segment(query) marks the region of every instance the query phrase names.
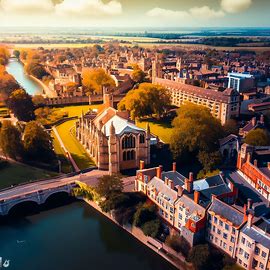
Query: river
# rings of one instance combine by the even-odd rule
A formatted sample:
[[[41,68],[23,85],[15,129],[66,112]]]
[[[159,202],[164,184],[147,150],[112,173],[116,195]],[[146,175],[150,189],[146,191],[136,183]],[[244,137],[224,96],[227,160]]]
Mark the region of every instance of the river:
[[[26,91],[28,94],[33,95],[38,94],[42,94],[43,89],[42,88],[40,85],[24,72],[24,67],[22,63],[15,59],[10,59],[8,64],[6,67],[7,72],[11,74],[17,81]]]
[[[82,270],[86,269],[93,270],[106,270],[110,269],[127,270],[173,270],[174,268],[151,250],[134,239],[134,238],[83,202],[73,202],[73,203],[21,218],[17,218],[4,222],[0,226],[0,256],[4,260],[10,260],[10,266],[6,269],[15,270]]]

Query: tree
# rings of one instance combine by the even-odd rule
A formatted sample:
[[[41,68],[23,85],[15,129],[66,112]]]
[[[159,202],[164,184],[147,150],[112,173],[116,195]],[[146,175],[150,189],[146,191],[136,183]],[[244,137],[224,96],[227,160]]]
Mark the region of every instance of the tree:
[[[183,158],[184,154],[193,155],[197,155],[199,151],[203,151],[209,153],[217,151],[219,146],[218,140],[224,136],[224,133],[220,122],[215,118],[211,115],[210,110],[205,107],[189,103],[188,103],[181,106],[177,113],[177,117],[172,121],[173,129],[170,146],[171,150],[176,158]]]
[[[14,115],[21,121],[29,121],[34,119],[34,107],[31,96],[30,95],[26,93],[26,91],[22,89],[19,89],[12,92],[7,101],[7,105],[9,109],[13,111]]]
[[[20,57],[20,51],[16,50],[15,51],[14,49],[13,54],[18,60]]]
[[[139,204],[139,205],[136,212],[134,216],[134,222],[133,220],[134,225],[138,227],[142,227],[145,223],[155,219],[157,218],[156,210],[157,212],[157,210],[155,205],[145,203],[143,204]]]
[[[139,67],[138,65],[134,65],[133,67],[133,71],[131,77],[134,82],[139,83],[143,83],[145,81],[146,75]]]
[[[118,193],[122,192],[123,188],[122,176],[118,174],[113,174],[115,175],[105,175],[101,177],[98,179],[98,183],[96,189],[97,193],[102,197],[105,197],[107,200],[112,193]]]
[[[171,235],[167,236],[167,237],[165,241],[166,246],[167,245],[177,252],[181,252],[186,258],[188,255],[188,253],[190,249],[191,248],[189,243],[187,241],[183,236],[175,235]]]
[[[143,233],[147,236],[149,236],[153,238],[156,238],[159,232],[161,227],[161,223],[159,219],[157,218],[153,220],[147,222],[142,225],[142,229]]]
[[[0,145],[4,155],[14,159],[17,160],[17,159],[22,157],[23,153],[23,149],[20,131],[9,121],[4,121],[2,124],[0,131]]]
[[[6,65],[8,62],[10,56],[9,52],[7,48],[3,46],[0,46],[0,65]]]
[[[189,253],[187,260],[192,263],[193,263],[194,267],[196,270],[200,270],[207,269],[207,266],[210,254],[209,247],[206,243],[205,245],[198,245],[193,247]]]
[[[223,129],[225,134],[223,135],[227,136],[231,134],[233,134],[237,135],[239,130],[238,126],[236,121],[232,119],[228,119],[230,120],[226,121],[225,126],[224,124]]]
[[[46,76],[48,75],[48,74],[44,68],[43,66],[36,62],[37,61],[31,60],[33,61],[28,62],[26,66],[26,72],[31,75],[32,75],[37,78],[40,79],[41,79]]]
[[[198,155],[198,159],[201,164],[203,165],[203,169],[205,173],[210,172],[216,169],[221,163],[222,159],[221,155],[219,151],[211,152],[209,153],[205,151],[200,151]]]
[[[256,129],[251,131],[250,131],[245,138],[245,143],[250,144],[248,145],[259,146],[266,146],[270,145],[270,138],[269,134],[266,130],[262,129]]]
[[[85,92],[90,94],[91,93],[101,94],[103,90],[103,87],[112,88],[110,87],[115,87],[115,83],[112,77],[108,74],[103,70],[103,69],[99,68],[97,69],[93,69],[83,72],[82,77],[83,78],[82,83],[85,89]]]
[[[37,122],[36,121],[32,121],[26,124],[23,136],[24,138],[23,143],[26,154],[29,159],[34,160],[51,163],[55,158],[55,154],[53,150],[52,138],[51,138],[49,134],[44,128],[44,127]]]
[[[35,95],[32,97],[32,101],[35,106],[40,106],[45,104],[45,98],[41,95]]]
[[[118,109],[122,111],[125,110],[129,111],[133,120],[147,116],[151,116],[155,115],[159,118],[163,114],[170,103],[170,98],[166,88],[156,85],[149,83],[140,84],[139,88],[129,91],[126,96],[122,99],[118,105]]]

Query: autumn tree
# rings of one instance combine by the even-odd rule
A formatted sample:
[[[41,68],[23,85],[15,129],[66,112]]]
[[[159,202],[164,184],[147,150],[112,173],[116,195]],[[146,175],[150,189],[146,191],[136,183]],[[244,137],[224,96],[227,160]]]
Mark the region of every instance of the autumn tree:
[[[26,154],[28,159],[51,163],[55,158],[55,154],[53,150],[52,138],[51,138],[50,134],[46,131],[42,125],[35,121],[32,121],[26,124],[23,136],[23,143]]]
[[[42,65],[41,65],[35,61],[30,61],[32,62],[27,63],[26,68],[26,72],[31,75],[32,75],[37,78],[40,79],[41,79],[46,76],[48,75],[48,74]]]
[[[181,106],[177,113],[177,117],[172,121],[173,129],[170,146],[175,158],[183,158],[185,154],[193,156],[198,154],[200,151],[208,153],[216,152],[218,149],[218,140],[223,137],[224,133],[220,121],[212,116],[208,108],[190,103],[188,103]]]
[[[17,160],[17,159],[22,157],[23,153],[23,149],[20,131],[9,121],[4,121],[2,124],[0,131],[0,144],[3,154],[7,157],[13,158],[13,159]]]
[[[18,50],[15,50],[14,49],[13,54],[18,60],[20,57],[20,51]]]
[[[26,93],[26,91],[22,89],[19,89],[12,92],[7,101],[7,105],[9,109],[13,111],[14,115],[21,121],[29,121],[34,119],[34,107],[31,96],[30,95]]]
[[[99,68],[97,69],[93,69],[87,70],[83,72],[82,77],[83,78],[82,83],[84,87],[86,93],[92,93],[101,94],[103,90],[103,86],[104,87],[110,88],[115,87],[115,83],[112,77],[108,74],[103,70],[103,69]]]
[[[7,48],[3,46],[0,46],[0,65],[6,65],[8,62],[10,56],[9,52]]]
[[[245,138],[245,143],[255,146],[266,146],[270,145],[270,138],[269,134],[266,130],[262,129],[256,129],[251,131],[250,131]]]
[[[156,85],[149,83],[143,83],[136,89],[129,91],[125,97],[121,101],[118,105],[118,110],[125,110],[129,111],[133,120],[147,116],[157,116],[158,118],[163,114],[170,103],[170,98],[166,88]]]
[[[143,83],[145,81],[146,77],[146,73],[145,73],[140,69],[138,65],[134,65],[133,67],[133,71],[131,77],[134,82],[139,83]]]

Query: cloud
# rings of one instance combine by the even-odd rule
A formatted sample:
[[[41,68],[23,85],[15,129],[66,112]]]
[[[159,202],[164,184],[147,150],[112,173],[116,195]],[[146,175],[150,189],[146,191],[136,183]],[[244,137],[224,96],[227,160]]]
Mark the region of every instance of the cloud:
[[[204,7],[196,7],[192,8],[189,10],[190,14],[194,17],[207,18],[205,19],[214,18],[220,18],[225,16],[225,13],[221,10],[216,10],[212,9],[207,6],[202,6]]]
[[[252,2],[252,0],[222,0],[221,2],[221,6],[223,10],[229,13],[238,13],[242,12],[246,10],[251,6]]]
[[[57,4],[55,8],[56,14],[60,15],[69,16],[75,16],[82,17],[93,16],[95,17],[107,15],[118,15],[122,13],[122,6],[120,2],[114,0],[109,2],[105,4],[102,0],[65,0],[59,4]]]
[[[1,3],[1,7],[4,12],[8,13],[29,14],[46,12],[50,12],[54,10],[54,6],[51,0],[2,0]]]
[[[182,10],[177,11],[166,9],[159,8],[157,7],[150,10],[146,13],[147,16],[152,17],[162,17],[168,19],[197,19],[202,19],[202,20],[214,18],[220,18],[225,16],[225,13],[221,10],[214,10],[207,6],[202,6],[204,7],[194,7],[186,11],[180,11]]]

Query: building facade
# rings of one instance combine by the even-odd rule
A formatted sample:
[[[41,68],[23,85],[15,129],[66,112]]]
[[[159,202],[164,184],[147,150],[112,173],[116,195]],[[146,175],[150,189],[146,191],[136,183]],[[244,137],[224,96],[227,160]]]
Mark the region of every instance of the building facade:
[[[122,112],[118,111],[112,107],[112,96],[105,94],[105,108],[99,113],[91,111],[82,116],[76,124],[76,136],[85,148],[89,154],[94,160],[98,168],[104,170],[108,170],[112,173],[117,173],[120,171],[139,167],[140,160],[143,160],[146,164],[150,164],[150,130],[148,126],[147,130],[139,128],[129,120],[129,116],[127,112]]]

